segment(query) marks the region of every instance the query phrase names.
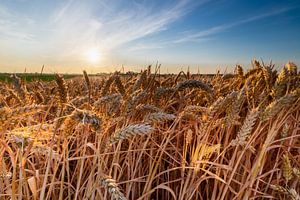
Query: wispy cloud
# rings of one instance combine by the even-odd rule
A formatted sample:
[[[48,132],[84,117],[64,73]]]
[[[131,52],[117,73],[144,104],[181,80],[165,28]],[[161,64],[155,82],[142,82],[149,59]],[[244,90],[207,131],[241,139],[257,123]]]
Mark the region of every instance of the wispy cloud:
[[[39,54],[43,54],[42,57],[49,56],[53,57],[57,60],[79,58],[84,51],[93,48],[97,48],[103,52],[108,52],[134,40],[142,38],[166,30],[171,24],[185,15],[196,6],[210,0],[201,0],[196,3],[192,0],[167,0],[163,2],[157,1],[143,1],[129,0],[125,2],[122,0],[88,0],[84,1],[80,0],[68,0],[66,1],[54,0],[47,3],[52,8],[42,12],[32,6],[28,6],[26,12],[10,7],[5,7],[0,5],[0,41],[17,45],[17,41],[36,41],[36,49],[40,50]],[[25,15],[27,14],[41,17],[37,19],[37,24]],[[29,1],[25,4],[35,4]]]
[[[142,43],[139,43],[128,48],[128,51],[136,51],[145,50],[160,49],[167,47],[169,44],[170,43],[162,42],[157,42],[153,43],[154,42],[146,44]]]
[[[259,15],[255,15],[247,18],[242,19],[232,22],[214,26],[205,30],[202,30],[197,32],[189,30],[190,31],[185,31],[179,34],[174,36],[170,39],[147,43],[140,42],[129,48],[130,51],[150,50],[155,49],[160,49],[172,46],[183,43],[192,42],[198,42],[196,43],[206,42],[212,39],[211,37],[214,35],[219,34],[223,32],[232,28],[256,21],[283,13],[288,11],[292,9],[293,8],[287,7],[289,8],[283,8],[275,10],[271,10],[265,13]]]
[[[34,23],[34,20],[31,19],[27,17],[21,17],[17,14],[3,6],[0,5],[0,40],[3,39],[15,39],[23,41],[33,41],[34,37],[34,34],[29,32],[29,31],[24,28],[20,30],[20,27],[25,27]]]
[[[65,47],[69,49],[65,55],[70,56],[87,48],[94,47],[98,48],[105,52],[107,52],[129,42],[154,34],[167,29],[169,25],[183,16],[191,10],[194,6],[199,5],[199,1],[196,5],[192,0],[184,0],[168,1],[168,3],[163,3],[147,1],[140,1],[144,3],[136,3],[139,1],[126,1],[128,6],[124,6],[124,1],[118,0],[109,1],[105,0],[101,2],[94,0],[88,1],[93,3],[87,4],[86,1],[70,0],[55,11],[52,15],[50,23],[53,31],[53,41]],[[207,1],[200,1],[203,3]]]
[[[107,59],[102,62],[106,64],[111,62],[110,57],[121,61],[123,55],[137,60],[144,52],[140,50],[160,49],[165,48],[162,54],[171,56],[174,51],[173,47],[194,48],[185,44],[205,42],[211,40],[216,35],[239,26],[283,13],[292,8],[285,8],[274,10],[266,10],[263,14],[240,18],[235,21],[217,25],[211,23],[216,20],[203,21],[204,26],[212,25],[205,30],[197,30],[196,21],[201,11],[206,16],[208,11],[215,9],[216,5],[210,0],[155,0],[151,1],[145,0],[67,0],[38,1],[26,0],[7,0],[0,3],[0,42],[1,46],[0,53],[1,60],[7,59],[7,65],[19,59],[20,64],[29,61],[37,65],[47,63],[53,65],[59,65],[63,63],[69,66],[82,66],[88,63],[84,60],[85,53],[92,49],[97,49],[104,54],[108,54]],[[191,13],[195,8],[200,8],[195,12]],[[221,16],[214,16],[217,21]],[[188,26],[192,29],[185,32]],[[207,3],[206,7],[199,6]],[[201,51],[201,47],[197,48],[196,50]],[[185,22],[179,21],[186,18]],[[274,5],[270,3],[269,7]]]
[[[180,38],[173,41],[173,43],[182,43],[187,42],[202,41],[206,38],[208,37],[227,30],[238,26],[269,17],[281,14],[290,10],[292,9],[290,8],[281,8],[283,9],[272,10],[263,14],[253,16],[248,18],[242,19],[237,21],[224,24],[212,27],[206,30],[204,30],[194,33],[186,35]]]

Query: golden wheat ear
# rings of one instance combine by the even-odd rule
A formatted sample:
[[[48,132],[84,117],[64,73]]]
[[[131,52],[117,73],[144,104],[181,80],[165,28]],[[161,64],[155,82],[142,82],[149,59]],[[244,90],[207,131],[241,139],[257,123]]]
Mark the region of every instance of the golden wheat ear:
[[[115,77],[114,82],[119,93],[123,96],[127,95],[126,94],[126,91],[124,86],[121,80],[121,77],[119,75],[115,75]]]
[[[152,133],[154,130],[154,129],[151,125],[147,124],[131,124],[133,125],[128,125],[128,126],[121,129],[120,129],[113,134],[109,141],[111,146],[113,144],[114,144],[121,140],[128,139],[138,135],[140,135],[140,136]]]
[[[283,177],[285,178],[286,182],[287,182],[293,178],[293,169],[292,169],[290,161],[287,154],[283,155],[283,165],[282,169],[283,173]]]
[[[83,75],[85,82],[86,86],[88,89],[89,91],[91,87],[91,85],[90,80],[86,71],[84,69],[83,71]]]
[[[16,91],[20,99],[25,100],[26,98],[26,93],[23,87],[22,88],[22,83],[21,79],[16,75],[14,73],[11,77],[14,90]]]
[[[146,88],[145,87],[147,83],[147,70],[144,70],[139,76],[139,77],[135,82],[132,88],[132,92],[134,92],[142,88]]]
[[[244,73],[243,70],[242,66],[240,65],[236,65],[235,72],[236,75],[237,73],[238,77],[243,78]]]
[[[140,104],[142,105],[138,105],[136,108],[136,110],[142,113],[153,112],[159,112],[163,111],[159,108],[153,105],[149,104]]]
[[[282,97],[277,100],[275,100],[268,105],[265,110],[261,113],[260,118],[262,122],[266,121],[273,118],[274,117],[283,109],[292,105],[299,97],[299,93],[295,92],[295,93],[288,94]]]
[[[182,91],[187,88],[198,88],[203,90],[210,94],[214,93],[213,92],[213,89],[211,87],[199,80],[188,80],[184,81],[180,83],[176,86],[176,90],[178,91]]]
[[[101,96],[105,96],[109,93],[110,89],[111,86],[115,78],[115,76],[111,75],[113,76],[111,76],[105,81],[101,91]]]
[[[232,140],[231,143],[232,146],[245,145],[247,141],[247,139],[250,135],[254,127],[254,126],[259,114],[258,108],[255,108],[254,110],[253,108],[247,116],[236,138],[237,139]]]
[[[100,98],[96,101],[94,102],[94,106],[99,106],[110,103],[116,101],[121,101],[122,97],[120,94],[113,94],[105,96],[104,96]]]
[[[89,102],[90,104],[91,98],[90,100],[92,92],[91,89],[92,91],[92,89],[90,80],[88,75],[86,71],[84,69],[83,72],[83,77],[85,81],[86,89],[88,94]]]
[[[123,193],[121,191],[117,184],[115,179],[111,179],[113,178],[109,176],[107,176],[103,177],[100,181],[101,185],[105,187],[105,189],[107,189],[109,194],[111,195],[112,199],[117,200],[127,200],[127,199]]]
[[[290,61],[284,66],[287,68],[287,69],[290,75],[297,75],[297,70],[298,72],[297,68],[297,65],[294,63]]]
[[[56,74],[56,82],[58,89],[58,96],[59,102],[62,108],[63,106],[64,108],[64,104],[67,103],[68,99],[68,89],[65,81],[62,75]]]
[[[272,90],[272,94],[275,99],[279,99],[280,98],[284,95],[285,95],[287,88],[288,78],[289,76],[288,71],[286,67],[283,67],[278,75],[274,86]]]
[[[39,105],[29,105],[31,106],[16,107],[18,108],[11,109],[7,107],[0,108],[0,112],[1,116],[0,120],[0,124],[3,123],[5,123],[7,120],[12,119],[20,118],[31,114],[39,112],[44,109],[48,107],[49,106]]]
[[[176,116],[172,114],[168,114],[163,112],[157,112],[153,113],[150,113],[145,116],[144,119],[145,122],[150,123],[157,122],[162,123],[173,120],[177,117]]]

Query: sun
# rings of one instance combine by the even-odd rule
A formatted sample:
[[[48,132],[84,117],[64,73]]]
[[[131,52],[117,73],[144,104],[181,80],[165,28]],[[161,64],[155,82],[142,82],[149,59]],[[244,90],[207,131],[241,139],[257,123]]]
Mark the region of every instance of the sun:
[[[93,64],[96,64],[100,62],[102,58],[101,52],[98,49],[94,48],[95,49],[91,49],[86,52],[86,57],[87,61]]]

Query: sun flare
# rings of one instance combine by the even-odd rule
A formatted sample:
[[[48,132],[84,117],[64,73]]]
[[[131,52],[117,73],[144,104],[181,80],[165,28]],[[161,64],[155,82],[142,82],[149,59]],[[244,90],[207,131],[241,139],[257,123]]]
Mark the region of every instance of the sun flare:
[[[91,63],[94,64],[96,64],[100,62],[102,58],[102,56],[101,52],[97,49],[91,49],[87,51],[86,54],[86,60]]]

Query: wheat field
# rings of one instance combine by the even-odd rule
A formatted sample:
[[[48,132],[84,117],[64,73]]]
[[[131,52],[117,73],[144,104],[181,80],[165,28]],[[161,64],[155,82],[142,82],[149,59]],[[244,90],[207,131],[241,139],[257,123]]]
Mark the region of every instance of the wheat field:
[[[253,60],[251,69],[247,70],[238,65],[232,73],[222,74],[218,73],[213,76],[206,76],[183,71],[176,75],[163,75],[158,73],[159,67],[149,67],[138,74],[124,74],[117,72],[105,77],[90,76],[84,71],[83,76],[65,80],[63,75],[56,75],[56,80],[47,82],[39,81],[26,82],[15,75],[11,77],[11,82],[0,82],[0,199],[100,199],[132,200],[157,199],[195,200],[214,199],[218,200],[233,199],[300,199],[300,74],[297,70],[297,66],[290,62],[276,72],[273,64],[267,64]]]

